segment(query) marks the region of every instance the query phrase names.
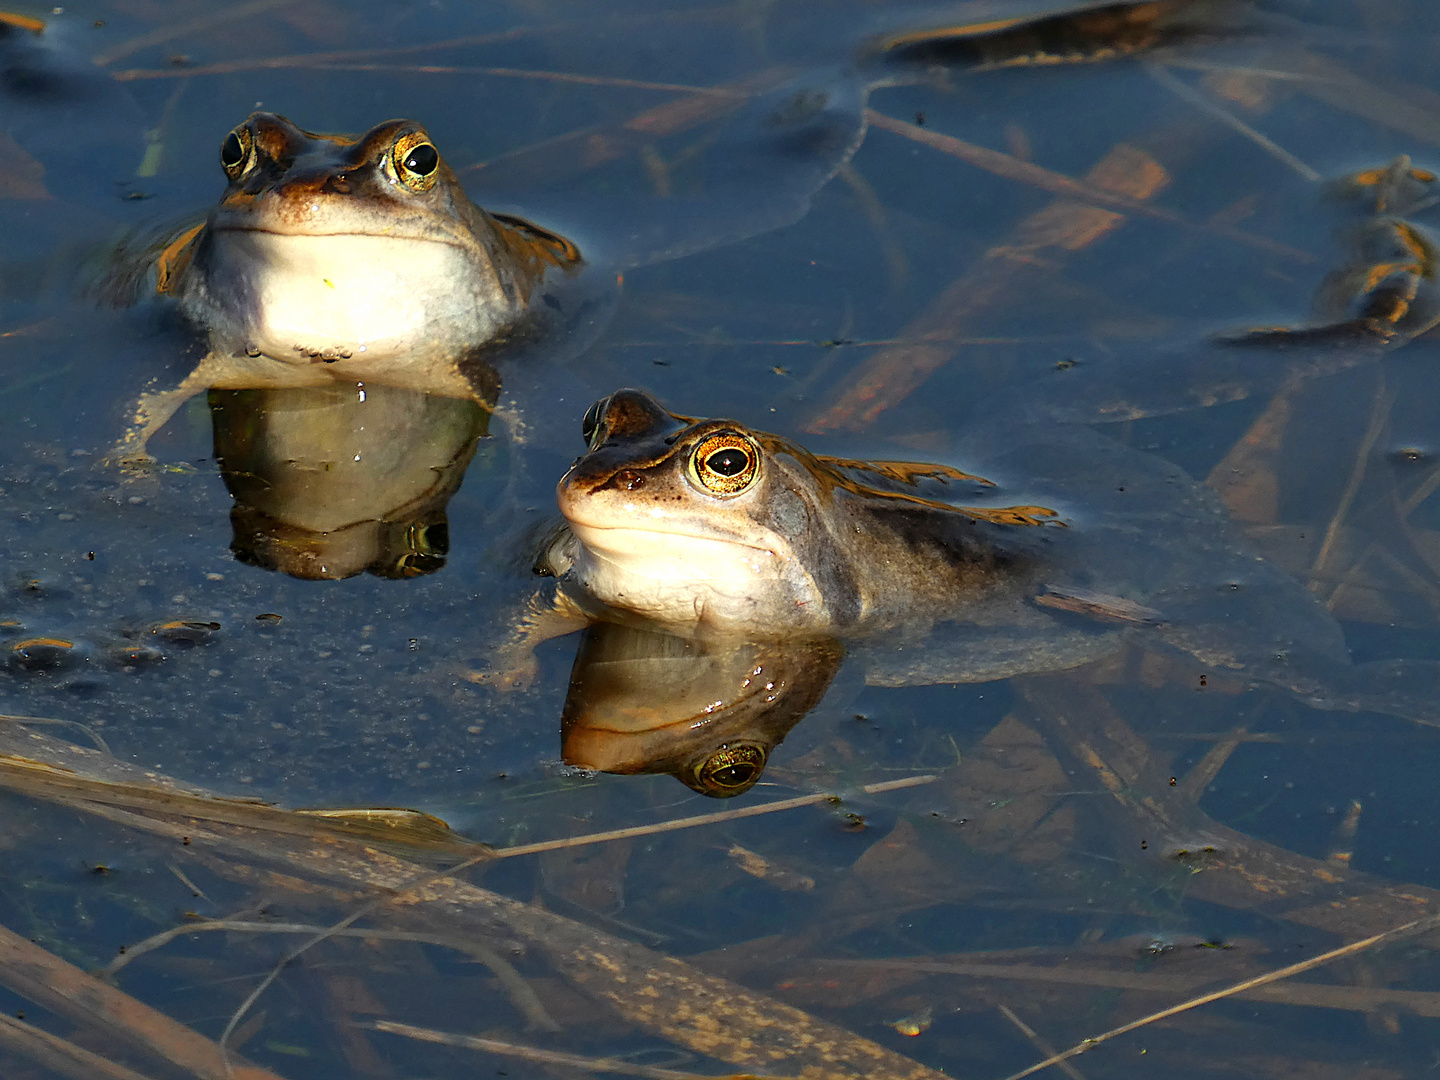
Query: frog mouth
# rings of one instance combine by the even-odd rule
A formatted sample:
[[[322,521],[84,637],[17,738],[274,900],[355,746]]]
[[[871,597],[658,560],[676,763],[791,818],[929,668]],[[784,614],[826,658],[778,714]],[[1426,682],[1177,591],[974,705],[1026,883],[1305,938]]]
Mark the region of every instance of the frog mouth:
[[[271,224],[253,224],[234,222],[213,224],[213,231],[217,233],[239,233],[258,234],[291,239],[348,237],[391,240],[408,243],[433,243],[456,247],[465,247],[458,240],[447,237],[392,229],[344,228],[309,228],[299,225],[293,227]]]
[[[670,561],[686,553],[683,549],[690,548],[730,550],[744,548],[772,557],[779,555],[773,547],[730,536],[707,535],[676,528],[667,528],[641,524],[601,524],[583,521],[566,513],[566,518],[577,539],[589,549],[607,556],[622,555],[627,559],[663,558]]]

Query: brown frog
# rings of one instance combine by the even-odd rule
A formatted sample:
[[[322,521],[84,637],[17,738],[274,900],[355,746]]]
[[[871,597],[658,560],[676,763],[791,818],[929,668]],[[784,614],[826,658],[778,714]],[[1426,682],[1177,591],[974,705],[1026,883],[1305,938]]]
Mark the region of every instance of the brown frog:
[[[688,633],[771,637],[830,634],[853,636],[936,618],[958,605],[1001,603],[1017,588],[1032,586],[1044,527],[1058,525],[1056,511],[1038,506],[963,508],[858,481],[856,473],[906,484],[924,477],[985,487],[988,482],[946,466],[898,462],[856,462],[814,455],[787,440],[724,419],[697,421],[669,413],[641,391],[622,390],[593,406],[584,426],[591,452],[572,467],[557,487],[558,502],[575,542],[566,547],[567,579],[601,602]]]
[[[478,398],[465,367],[478,349],[518,333],[548,272],[576,270],[582,261],[574,244],[520,219],[489,214],[470,201],[424,128],[413,120],[388,120],[356,139],[306,132],[273,113],[256,113],[226,136],[219,155],[229,186],[206,220],[171,243],[157,259],[157,290],[176,299],[182,312],[209,332],[210,352],[177,389],[144,395],[125,445],[130,456],[143,456],[146,441],[185,399],[206,388],[246,389],[383,384],[451,397]]]
[[[599,621],[646,627],[706,642],[840,640],[874,685],[977,682],[1073,667],[1113,653],[1128,636],[1181,654],[1203,671],[1225,671],[1284,688],[1317,707],[1384,711],[1430,723],[1440,719],[1432,702],[1440,666],[1420,662],[1352,665],[1339,626],[1301,585],[1243,548],[1214,495],[1177,467],[1085,429],[997,414],[956,444],[957,460],[976,463],[1000,485],[946,465],[830,458],[730,419],[700,420],[670,412],[639,390],[621,390],[593,406],[582,425],[590,450],[560,480],[556,496],[566,524],[547,545],[535,569],[558,578],[555,587],[534,599],[514,638],[500,650],[496,683],[523,683],[534,671],[533,644]],[[963,502],[921,493],[924,486],[966,485]],[[1013,481],[1037,501],[1006,506],[1004,482]]]
[[[532,645],[597,621],[626,623],[708,641],[845,639],[890,645],[922,640],[934,625],[959,618],[977,637],[963,648],[963,659],[929,681],[968,681],[1003,677],[1042,664],[1049,669],[1077,665],[1112,648],[1103,642],[1112,628],[1062,623],[1034,599],[1058,573],[1054,542],[1068,532],[1057,510],[1037,504],[997,505],[991,482],[947,465],[894,461],[862,461],[814,454],[788,440],[729,420],[701,420],[670,413],[640,390],[621,390],[592,406],[582,428],[591,449],[560,481],[556,496],[567,523],[540,558],[536,570],[560,579],[552,594],[535,599],[513,640],[501,650],[499,683],[524,683],[533,672]],[[965,490],[973,505],[960,505],[917,493],[920,483]],[[1095,590],[1100,607],[1120,599]]]

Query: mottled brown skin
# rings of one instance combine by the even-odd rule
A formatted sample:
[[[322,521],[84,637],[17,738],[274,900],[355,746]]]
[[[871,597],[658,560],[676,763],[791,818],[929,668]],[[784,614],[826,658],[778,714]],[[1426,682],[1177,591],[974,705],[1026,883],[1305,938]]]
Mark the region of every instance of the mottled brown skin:
[[[209,333],[211,351],[177,388],[143,394],[118,454],[122,460],[147,460],[146,443],[184,401],[202,390],[383,385],[476,401],[488,408],[487,385],[476,384],[477,355],[488,347],[526,336],[544,276],[551,271],[574,272],[583,261],[572,243],[522,220],[490,214],[472,203],[422,127],[411,120],[388,120],[356,139],[306,132],[273,113],[255,113],[224,139],[220,160],[230,184],[206,221],[172,243],[158,258],[157,289],[175,298],[183,312]]]
[[[306,132],[273,113],[255,113],[226,138],[221,161],[231,182],[191,245],[162,270],[161,289],[175,296],[186,314],[211,331],[212,338],[291,363],[347,361],[463,351],[490,340],[521,318],[537,282],[550,267],[577,263],[579,255],[564,241],[525,223],[494,217],[472,203],[420,124],[409,120],[388,120],[356,139]]]
[[[591,449],[558,484],[558,501],[573,538],[560,546],[564,589],[681,632],[771,638],[824,634],[850,636],[929,623],[963,613],[968,622],[1014,622],[1013,608],[1034,592],[1051,511],[1039,507],[961,508],[855,478],[855,472],[965,477],[950,469],[901,463],[840,463],[730,420],[692,420],[669,413],[641,391],[623,389],[598,405],[586,422]],[[720,466],[735,468],[746,454],[753,455],[753,473],[740,490],[716,492],[707,487],[699,457],[732,444],[740,449]]]

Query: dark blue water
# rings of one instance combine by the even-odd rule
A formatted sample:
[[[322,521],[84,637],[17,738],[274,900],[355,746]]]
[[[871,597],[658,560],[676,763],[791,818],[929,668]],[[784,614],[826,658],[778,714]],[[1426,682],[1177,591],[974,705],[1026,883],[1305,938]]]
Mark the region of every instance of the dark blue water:
[[[642,387],[679,414],[732,417],[836,456],[976,463],[1050,437],[1076,530],[1109,524],[1073,423],[1142,454],[1157,489],[1094,568],[1108,582],[1167,566],[1192,597],[1174,635],[1136,633],[1105,659],[1032,688],[1071,660],[1037,643],[1027,677],[958,684],[918,672],[935,652],[801,668],[820,704],[776,735],[764,779],[730,806],[819,791],[846,797],[830,805],[502,863],[483,883],[776,996],[949,1074],[1002,1077],[1043,1056],[997,1009],[1012,1008],[1056,1048],[1184,998],[1187,988],[1123,989],[1104,972],[1210,973],[1196,988],[1281,966],[1400,921],[1378,901],[1329,920],[1308,910],[1382,885],[1277,882],[1277,850],[1433,901],[1440,874],[1430,803],[1440,556],[1431,250],[1391,260],[1355,256],[1360,231],[1430,223],[1423,196],[1380,210],[1331,182],[1409,154],[1419,169],[1440,164],[1439,23],[1428,5],[1329,1],[1240,7],[1148,58],[980,70],[965,56],[933,64],[878,58],[869,43],[900,30],[1039,13],[1046,5],[686,5],[300,6],[72,4],[0,44],[0,711],[81,723],[120,759],[218,791],[300,807],[409,806],[439,815],[470,837],[503,846],[700,814],[720,807],[667,776],[597,775],[562,762],[561,725],[577,638],[543,644],[535,685],[506,693],[475,679],[539,582],[529,572],[590,403],[622,386]],[[448,478],[422,510],[376,501],[377,549],[336,580],[301,580],[269,568],[219,458],[279,409],[245,396],[194,396],[150,443],[155,466],[122,470],[113,455],[142,392],[178,384],[207,345],[144,280],[144,245],[200,221],[225,187],[218,152],[228,130],[262,107],[313,131],[359,132],[396,115],[420,119],[475,201],[569,235],[587,256],[579,317],[496,363],[497,413],[377,395],[365,445]],[[289,967],[257,1005],[243,1053],[284,1077],[548,1075],[538,1063],[358,1032],[349,1021],[375,1018],[711,1074],[727,1067],[582,995],[533,954],[511,958],[562,1029],[533,1033],[486,968],[452,947],[332,941]],[[275,920],[325,924],[350,908],[237,881],[138,832],[19,795],[6,795],[0,923],[86,970],[179,920],[268,906]],[[1356,993],[1354,1009],[1233,1000],[1116,1042],[1080,1062],[1087,1075],[1268,1075],[1330,1068],[1409,1076],[1432,1065],[1431,999],[1400,1007]],[[125,967],[116,985],[211,1037],[294,938],[219,933],[183,938]],[[1345,321],[1363,305],[1315,299],[1405,269],[1414,294],[1379,335],[1218,346],[1216,335]],[[931,973],[878,979],[824,963],[1020,949],[1068,967],[1070,982]],[[1396,949],[1302,979],[1427,992],[1434,978],[1425,953]],[[1216,874],[1165,855],[1214,826],[1273,853]],[[1172,504],[1207,478],[1234,524],[1176,525]],[[1228,731],[1246,736],[1158,822],[1137,806],[1168,798]],[[1112,792],[1078,747],[1149,755]],[[1088,176],[1150,206],[1086,205],[1055,185]],[[999,175],[919,140],[930,134],[1009,155]],[[900,348],[940,326],[950,339],[923,378]],[[65,1020],[8,996],[4,1009],[88,1045]],[[1326,642],[1291,679],[1282,638]],[[0,1048],[3,1076],[66,1076]],[[819,92],[821,113],[777,127],[777,109]],[[137,303],[113,306],[117,266],[138,267]],[[693,122],[656,109],[714,99],[733,103]],[[923,773],[936,782],[872,797],[860,787]],[[932,1026],[911,1038],[889,1025],[928,1011]],[[421,415],[403,441],[388,399]],[[1383,693],[1353,666],[1391,664]],[[427,557],[395,572],[423,525]],[[1255,575],[1239,600],[1225,593],[1239,565]],[[1002,476],[1011,502],[1042,477]]]

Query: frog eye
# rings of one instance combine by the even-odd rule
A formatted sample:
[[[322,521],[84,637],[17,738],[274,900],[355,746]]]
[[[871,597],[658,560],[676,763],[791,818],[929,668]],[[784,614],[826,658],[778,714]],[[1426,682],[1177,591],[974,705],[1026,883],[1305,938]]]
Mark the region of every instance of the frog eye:
[[[397,139],[392,151],[392,159],[396,176],[404,187],[416,193],[428,192],[436,183],[440,161],[438,152],[424,132],[411,132]]]
[[[582,438],[586,441],[588,449],[592,451],[596,449],[602,440],[603,433],[601,423],[610,403],[611,398],[607,397],[599,400],[589,407],[582,421],[581,430]]]
[[[401,552],[387,569],[377,572],[381,576],[397,579],[416,577],[434,573],[445,565],[449,548],[448,523],[442,520],[425,523],[413,523],[407,526],[400,540]]]
[[[750,438],[735,432],[721,432],[703,439],[696,447],[691,457],[690,468],[692,478],[710,493],[727,497],[740,494],[751,486],[759,474],[759,448]]]
[[[230,179],[235,180],[245,172],[252,159],[253,137],[248,127],[240,126],[231,131],[222,144],[220,157],[222,166]]]
[[[757,782],[763,772],[767,756],[765,748],[754,744],[743,743],[736,745],[726,745],[697,765],[693,771],[694,787],[705,794],[717,797],[730,797],[745,792]]]

